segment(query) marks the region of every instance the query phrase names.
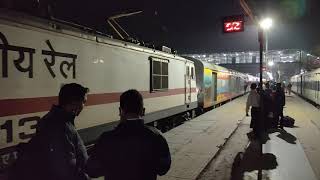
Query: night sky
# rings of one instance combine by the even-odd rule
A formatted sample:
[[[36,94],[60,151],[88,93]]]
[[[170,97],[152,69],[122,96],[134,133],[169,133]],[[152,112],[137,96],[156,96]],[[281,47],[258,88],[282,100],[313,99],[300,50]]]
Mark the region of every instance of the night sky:
[[[222,17],[237,14],[244,14],[238,0],[160,0],[156,1],[152,0],[93,0],[88,1],[70,0],[55,0],[55,16],[62,19],[74,22],[91,27],[108,34],[114,35],[114,33],[108,26],[106,21],[107,17],[124,12],[130,12],[142,10],[142,14],[137,15],[127,18],[120,19],[119,22],[129,33],[133,37],[157,45],[164,45],[172,48],[178,50],[178,53],[203,53],[233,51],[252,50],[258,50],[257,29],[249,18],[246,18],[245,31],[240,33],[230,34],[222,34]],[[269,34],[269,49],[285,49],[296,48],[316,52],[317,47],[320,55],[320,0],[249,0],[249,3],[256,15],[271,14],[274,19],[274,25]]]

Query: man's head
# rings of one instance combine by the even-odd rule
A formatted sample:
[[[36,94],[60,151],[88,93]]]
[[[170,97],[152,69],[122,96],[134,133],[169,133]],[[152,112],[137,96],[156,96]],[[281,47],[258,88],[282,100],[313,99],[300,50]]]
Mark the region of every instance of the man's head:
[[[276,89],[277,91],[281,91],[282,89],[282,84],[281,83],[277,83],[276,85]]]
[[[86,104],[87,99],[87,95],[89,91],[89,89],[80,85],[81,84],[73,83],[69,83],[71,84],[66,84],[61,87],[59,94],[59,106],[60,106],[68,112],[70,112],[77,116],[78,116],[84,107],[85,102]]]
[[[252,83],[250,87],[251,90],[255,90],[257,86],[256,83]]]
[[[270,87],[270,85],[268,81],[265,85],[266,89],[269,89]]]
[[[131,89],[121,94],[123,95],[120,96],[120,106],[119,111],[121,118],[122,121],[127,119],[134,118],[140,118],[143,116],[144,116],[145,111],[143,103],[143,97],[137,90]]]

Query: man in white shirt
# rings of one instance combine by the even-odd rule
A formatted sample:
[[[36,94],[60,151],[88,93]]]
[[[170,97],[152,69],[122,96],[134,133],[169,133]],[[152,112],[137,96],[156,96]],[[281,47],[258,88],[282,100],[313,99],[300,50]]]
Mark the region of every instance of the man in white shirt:
[[[250,87],[251,90],[247,99],[246,106],[246,114],[248,117],[248,112],[251,106],[251,119],[250,128],[253,128],[253,132],[255,136],[258,136],[259,134],[258,130],[259,124],[260,108],[260,96],[256,90],[257,86],[255,83],[252,83]]]

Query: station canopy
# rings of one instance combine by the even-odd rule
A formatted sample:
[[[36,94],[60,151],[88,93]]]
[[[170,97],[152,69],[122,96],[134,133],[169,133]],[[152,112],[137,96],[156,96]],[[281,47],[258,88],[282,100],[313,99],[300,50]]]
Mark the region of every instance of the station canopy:
[[[229,64],[252,63],[260,63],[259,51],[241,51],[237,52],[230,52],[210,53],[188,54],[184,55],[195,58],[205,62],[217,64]],[[311,54],[306,51],[297,49],[285,49],[283,50],[270,50],[266,53],[264,53],[264,62],[268,62],[272,61],[274,63],[294,63],[292,62],[312,64],[312,69],[320,67],[320,61],[319,57]]]

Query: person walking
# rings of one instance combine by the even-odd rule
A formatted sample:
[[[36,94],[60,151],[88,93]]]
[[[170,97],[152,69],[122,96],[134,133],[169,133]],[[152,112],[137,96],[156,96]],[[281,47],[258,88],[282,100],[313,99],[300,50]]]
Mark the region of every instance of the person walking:
[[[257,86],[255,83],[252,83],[250,87],[251,90],[248,96],[246,104],[246,116],[248,116],[248,113],[251,106],[251,117],[250,128],[254,129],[253,130],[254,135],[257,137],[259,136],[259,129],[260,123],[259,125],[260,107],[260,96],[256,90]]]
[[[102,176],[109,180],[156,180],[158,175],[162,175],[166,174],[170,167],[171,163],[171,158],[169,148],[166,140],[156,129],[144,125],[143,117],[145,110],[143,106],[143,99],[141,94],[136,90],[131,89],[123,93],[120,97],[120,106],[119,110],[120,118],[120,123],[114,130],[103,133],[93,148],[92,153],[88,161],[86,171],[90,177],[96,178]]]
[[[291,92],[292,84],[290,83],[287,85],[288,95],[291,95]]]
[[[84,171],[84,169],[88,156],[84,144],[77,131],[74,124],[75,118],[82,111],[87,100],[87,95],[89,89],[75,83],[65,84],[60,90],[59,94],[58,105],[53,105],[51,109],[38,123],[35,136],[26,144],[20,145],[21,149],[16,162],[11,170],[9,178],[15,180],[20,179],[45,180],[86,180],[90,179]]]

